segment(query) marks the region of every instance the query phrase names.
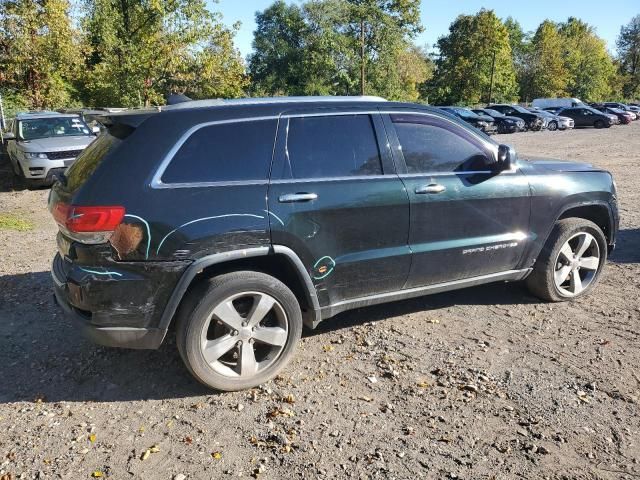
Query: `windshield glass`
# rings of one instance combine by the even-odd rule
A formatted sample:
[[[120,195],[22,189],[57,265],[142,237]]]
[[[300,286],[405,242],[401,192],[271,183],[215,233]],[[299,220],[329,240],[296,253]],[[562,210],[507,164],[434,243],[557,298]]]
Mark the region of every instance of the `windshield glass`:
[[[462,108],[458,108],[454,110],[462,117],[467,118],[478,118],[478,115],[469,110],[467,110]]]
[[[18,121],[18,135],[21,140],[31,140],[50,137],[73,136],[86,136],[91,135],[91,131],[84,121],[77,117],[53,117],[49,118],[41,118]]]
[[[500,112],[496,110],[490,109],[485,109],[484,111],[488,114],[493,117],[504,117],[505,115]]]
[[[518,112],[523,113],[532,113],[528,111],[528,110],[523,107],[519,105],[511,105],[512,108]]]

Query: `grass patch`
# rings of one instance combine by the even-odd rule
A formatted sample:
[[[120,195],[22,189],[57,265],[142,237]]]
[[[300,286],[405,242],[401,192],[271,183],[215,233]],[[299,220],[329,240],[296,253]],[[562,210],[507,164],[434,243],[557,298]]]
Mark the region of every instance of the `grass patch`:
[[[0,230],[4,230],[27,231],[32,230],[34,227],[33,223],[15,214],[0,214]]]

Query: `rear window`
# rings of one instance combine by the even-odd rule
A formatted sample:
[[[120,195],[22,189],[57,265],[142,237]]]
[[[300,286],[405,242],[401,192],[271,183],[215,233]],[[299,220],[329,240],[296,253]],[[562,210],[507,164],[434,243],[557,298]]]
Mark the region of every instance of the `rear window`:
[[[174,156],[161,177],[162,182],[167,184],[182,183],[215,182],[267,180],[273,151],[277,120],[261,120],[259,121],[245,121],[213,125],[200,128],[185,141]]]
[[[124,139],[134,130],[132,127],[117,124],[104,132],[86,148],[83,151],[65,174],[67,181],[65,186],[67,190],[74,191],[86,182],[106,156],[121,144]]]

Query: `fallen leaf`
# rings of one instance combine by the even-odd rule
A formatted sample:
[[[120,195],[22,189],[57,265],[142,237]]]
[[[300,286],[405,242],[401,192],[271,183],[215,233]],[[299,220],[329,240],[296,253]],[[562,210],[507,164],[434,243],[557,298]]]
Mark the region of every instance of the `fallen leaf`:
[[[333,351],[335,348],[334,346],[330,345],[324,345],[323,348],[324,351],[327,352]]]
[[[183,442],[189,445],[191,445],[193,440],[192,439],[191,437],[187,436],[183,439]]]
[[[158,453],[160,450],[158,445],[154,445],[148,450],[152,453]]]
[[[416,385],[421,388],[427,388],[431,385],[428,382],[424,381],[416,383],[418,384]]]
[[[88,438],[88,440],[92,443],[94,443],[96,440],[96,435],[94,434],[90,434]]]
[[[216,452],[212,452],[211,455],[213,459],[218,460],[222,458],[222,453],[218,451],[214,451]]]
[[[94,471],[91,475],[91,477],[95,478],[99,478],[103,477],[103,473],[100,471]]]
[[[291,394],[290,394],[283,398],[283,401],[290,404],[294,404],[295,402],[295,397]]]
[[[148,449],[144,451],[140,458],[141,458],[142,462],[143,461],[149,458],[150,454],[151,453],[149,449]]]

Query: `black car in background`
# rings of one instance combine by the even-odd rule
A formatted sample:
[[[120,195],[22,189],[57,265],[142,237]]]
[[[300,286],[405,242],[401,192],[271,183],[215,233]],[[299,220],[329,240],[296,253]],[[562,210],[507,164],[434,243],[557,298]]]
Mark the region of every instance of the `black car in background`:
[[[496,110],[486,108],[484,109],[473,109],[472,112],[478,115],[488,116],[492,118],[496,126],[498,133],[514,133],[526,130],[526,125],[525,121],[517,117],[507,116]]]
[[[539,131],[543,129],[545,124],[544,118],[540,115],[533,113],[518,105],[500,104],[496,104],[494,105],[489,105],[487,108],[499,111],[501,113],[508,116],[518,117],[525,121],[528,130]]]
[[[590,104],[593,108],[603,113],[608,114],[612,114],[616,116],[619,120],[619,124],[629,124],[636,119],[636,115],[632,112],[613,107],[608,107],[603,104]]]
[[[468,109],[463,107],[453,106],[441,106],[436,108],[438,108],[459,118],[476,128],[487,134],[492,134],[497,132],[498,130],[493,118],[487,115],[479,115]]]
[[[576,128],[577,127],[610,128],[614,123],[612,117],[589,106],[582,106],[580,107],[576,107],[566,108],[557,113],[560,115],[574,119]]]

